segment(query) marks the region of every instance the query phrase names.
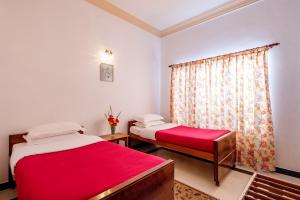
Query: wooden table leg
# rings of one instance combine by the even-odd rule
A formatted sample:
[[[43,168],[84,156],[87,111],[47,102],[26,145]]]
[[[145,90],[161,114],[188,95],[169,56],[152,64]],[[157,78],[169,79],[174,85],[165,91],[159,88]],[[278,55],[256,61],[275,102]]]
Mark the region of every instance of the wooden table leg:
[[[128,147],[131,148],[131,138],[129,136],[127,139],[128,143]]]

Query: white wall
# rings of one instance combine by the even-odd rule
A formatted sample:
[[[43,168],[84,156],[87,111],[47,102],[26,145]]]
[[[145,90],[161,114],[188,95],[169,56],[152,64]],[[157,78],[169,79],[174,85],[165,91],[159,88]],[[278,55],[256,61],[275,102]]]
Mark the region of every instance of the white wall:
[[[117,130],[126,130],[126,123],[134,114],[148,112],[158,112],[159,106],[158,90],[159,86],[160,44],[160,39],[136,27],[97,8],[83,0],[50,0],[46,1],[36,0],[19,1],[15,0],[0,0],[0,136],[0,183],[7,181],[8,151],[8,134],[17,133],[37,124],[60,121],[75,121],[85,126],[90,134],[102,134],[109,133],[109,127],[104,121],[104,114],[110,104],[116,112],[122,110],[121,122]],[[114,55],[115,73],[115,81],[112,83],[100,81],[99,68],[98,53],[103,52],[106,48],[111,49]]]
[[[300,131],[299,121],[300,117],[300,81],[299,77],[300,71],[300,61],[299,57],[300,49],[300,25],[299,21],[300,17],[300,0],[262,0],[257,3],[234,12],[184,31],[166,37],[162,39],[161,102],[161,112],[164,116],[169,117],[169,104],[170,72],[168,65],[227,53],[242,50],[276,42],[281,42],[280,46],[276,47],[271,50],[269,66],[271,101],[272,105],[275,134],[277,166],[292,170],[300,171],[300,158],[299,153]]]

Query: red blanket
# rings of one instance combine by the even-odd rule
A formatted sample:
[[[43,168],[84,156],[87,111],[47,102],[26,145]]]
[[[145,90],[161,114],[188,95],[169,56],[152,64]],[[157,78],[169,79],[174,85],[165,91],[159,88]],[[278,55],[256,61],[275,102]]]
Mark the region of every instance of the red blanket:
[[[92,197],[149,169],[163,162],[163,159],[127,148],[122,147],[116,144],[105,142],[99,142],[97,143],[70,150],[44,154],[29,156],[22,159],[16,164],[15,174],[17,186],[18,200],[85,200]]]
[[[172,128],[163,130],[161,130],[156,132],[155,136],[157,140],[182,146],[183,146],[208,152],[213,152],[213,141],[218,138],[230,132],[231,131],[225,130],[221,130],[205,129],[195,128],[184,126],[180,126]]]

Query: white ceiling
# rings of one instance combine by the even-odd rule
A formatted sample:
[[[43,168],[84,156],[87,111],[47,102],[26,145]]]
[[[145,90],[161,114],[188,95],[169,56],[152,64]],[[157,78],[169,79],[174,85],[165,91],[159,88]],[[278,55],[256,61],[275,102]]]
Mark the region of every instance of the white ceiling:
[[[107,0],[111,3],[123,10],[131,14],[149,24],[160,30],[162,30],[181,22],[190,18],[196,16],[216,7],[228,2],[232,0]]]

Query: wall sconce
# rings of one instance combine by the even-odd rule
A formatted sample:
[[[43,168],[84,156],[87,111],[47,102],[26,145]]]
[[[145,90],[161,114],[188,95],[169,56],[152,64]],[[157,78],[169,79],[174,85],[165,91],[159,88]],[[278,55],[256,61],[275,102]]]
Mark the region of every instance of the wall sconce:
[[[100,58],[102,62],[106,62],[111,59],[113,58],[113,54],[111,50],[106,49],[104,53],[102,55],[101,53],[101,58]]]

